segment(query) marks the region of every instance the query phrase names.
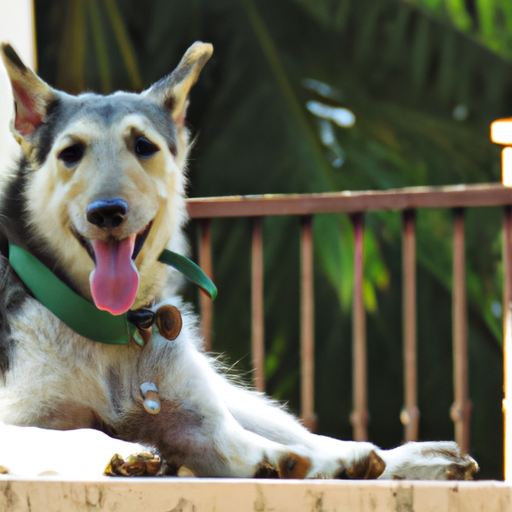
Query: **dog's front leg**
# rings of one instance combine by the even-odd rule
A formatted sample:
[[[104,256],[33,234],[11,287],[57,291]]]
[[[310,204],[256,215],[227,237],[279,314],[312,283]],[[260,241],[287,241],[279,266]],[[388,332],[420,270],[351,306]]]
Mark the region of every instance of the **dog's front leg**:
[[[132,384],[132,389],[137,389],[141,382],[148,381],[154,382],[160,403],[160,411],[156,414],[149,414],[144,408],[143,395],[134,393],[131,409],[123,416],[122,424],[116,426],[121,437],[156,447],[169,465],[186,467],[198,476],[217,476],[250,477],[259,475],[303,478],[309,471],[311,462],[300,445],[295,449],[245,429],[235,418],[228,408],[219,385],[219,379],[212,362],[207,356],[196,349],[185,330],[174,343],[155,335],[144,349],[137,368],[137,381]]]

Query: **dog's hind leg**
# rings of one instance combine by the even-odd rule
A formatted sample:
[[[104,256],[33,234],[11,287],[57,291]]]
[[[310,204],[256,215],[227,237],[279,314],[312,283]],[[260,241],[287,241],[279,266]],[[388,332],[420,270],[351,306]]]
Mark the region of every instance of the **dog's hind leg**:
[[[410,442],[391,450],[384,450],[379,453],[386,462],[386,471],[381,475],[381,479],[461,480],[471,480],[473,476],[479,469],[478,465],[472,457],[462,454],[457,444],[453,442],[433,441],[435,442]]]
[[[306,477],[311,478],[378,478],[384,470],[385,465],[379,455],[379,449],[372,444],[364,442],[342,441],[313,434],[300,424],[296,418],[287,412],[279,405],[260,394],[237,386],[233,384],[220,375],[216,375],[218,388],[222,391],[222,395],[231,413],[244,428],[268,439],[288,446],[290,450],[307,455],[312,462]]]

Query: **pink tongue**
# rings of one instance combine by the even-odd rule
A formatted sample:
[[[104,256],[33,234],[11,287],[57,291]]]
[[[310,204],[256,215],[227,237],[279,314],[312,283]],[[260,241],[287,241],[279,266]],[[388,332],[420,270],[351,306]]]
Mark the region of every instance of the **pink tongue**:
[[[96,306],[99,310],[105,310],[114,315],[119,315],[125,312],[132,306],[138,290],[139,276],[137,269],[131,257],[133,253],[136,235],[134,234],[118,242],[105,242],[98,240],[91,240],[96,260],[96,267],[90,275],[91,293]]]

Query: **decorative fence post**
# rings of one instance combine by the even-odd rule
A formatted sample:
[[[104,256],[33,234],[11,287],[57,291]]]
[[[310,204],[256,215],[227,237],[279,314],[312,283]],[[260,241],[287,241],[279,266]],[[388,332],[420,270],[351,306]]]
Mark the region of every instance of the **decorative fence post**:
[[[504,426],[504,479],[509,482],[512,478],[512,423],[508,414],[511,408],[512,396],[512,212],[511,205],[505,206],[503,224],[503,251],[504,273],[503,298],[503,326],[504,378],[503,389],[504,393],[503,404]],[[495,120],[491,125],[490,135],[492,142],[506,146],[502,151],[502,185],[512,187],[512,118]]]

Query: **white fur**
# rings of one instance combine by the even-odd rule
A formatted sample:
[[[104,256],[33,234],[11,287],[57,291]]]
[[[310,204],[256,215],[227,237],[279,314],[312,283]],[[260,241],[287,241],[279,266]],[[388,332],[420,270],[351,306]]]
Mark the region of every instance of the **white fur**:
[[[312,464],[307,477],[331,477],[344,468],[349,468],[374,450],[385,460],[387,467],[381,478],[447,478],[446,469],[453,464],[469,466],[474,463],[469,457],[456,459],[434,451],[446,447],[443,443],[409,444],[391,451],[382,451],[369,443],[345,442],[311,434],[286,412],[260,395],[234,385],[215,370],[211,359],[201,352],[194,319],[184,314],[185,326],[177,341],[178,347],[163,362],[169,342],[157,336],[142,351],[137,347],[115,347],[90,342],[76,335],[56,319],[43,312],[40,304],[31,299],[30,304],[13,323],[15,337],[23,340],[14,368],[8,373],[7,385],[0,391],[0,420],[15,424],[37,424],[43,411],[50,413],[60,404],[64,409],[71,404],[96,409],[105,419],[115,422],[115,417],[109,407],[108,391],[105,387],[107,369],[115,360],[128,380],[133,379],[136,385],[145,381],[156,381],[161,399],[174,400],[189,404],[205,418],[200,430],[191,434],[201,448],[197,451],[192,450],[184,465],[199,475],[249,476],[254,474],[259,463],[264,459],[275,465],[290,452],[311,459]],[[230,462],[227,466],[205,466],[201,456],[203,448],[214,445],[215,452]],[[118,450],[118,440],[113,440],[109,449],[107,438],[102,441],[102,450],[97,452],[98,462],[96,467],[103,470],[110,457]],[[3,453],[0,445],[0,463],[18,474],[27,474],[17,462],[18,451]],[[30,475],[53,469],[60,464],[58,458],[44,469],[25,466]],[[46,460],[44,445],[39,456],[37,447],[30,451],[41,460]],[[36,431],[20,431],[15,434],[26,436],[28,443]],[[56,471],[67,474],[70,465],[66,464]],[[434,455],[422,456],[424,449],[431,450]],[[177,298],[167,302],[182,307]],[[160,365],[164,363],[167,371],[162,375]],[[63,443],[71,436],[63,433]],[[52,439],[58,439],[58,433],[52,433]]]
[[[43,166],[33,170],[26,193],[31,228],[49,248],[81,294],[90,299],[89,278],[94,263],[73,234],[73,229],[87,239],[123,238],[139,232],[152,220],[154,225],[136,262],[141,278],[139,291],[132,309],[147,306],[157,310],[163,304],[175,305],[181,312],[184,326],[176,341],[166,340],[154,326],[150,342],[142,348],[134,343],[124,346],[101,345],[79,336],[30,296],[8,320],[14,345],[4,384],[0,379],[0,421],[12,425],[34,425],[63,430],[96,426],[128,440],[156,447],[169,464],[183,466],[200,476],[251,477],[266,467],[284,477],[330,478],[336,476],[398,478],[459,478],[468,476],[478,467],[470,457],[460,455],[454,446],[441,443],[411,444],[385,452],[371,444],[342,441],[312,434],[273,401],[231,382],[212,358],[204,353],[196,318],[174,293],[180,280],[176,273],[156,261],[164,246],[183,252],[186,246],[181,229],[186,219],[184,167],[188,150],[188,134],[182,124],[188,91],[212,49],[209,45],[196,44],[184,56],[181,70],[187,73],[180,83],[170,82],[171,92],[158,85],[143,93],[149,101],[164,102],[171,93],[175,101],[172,115],[177,127],[177,152],[167,148],[164,136],[142,115],[131,114],[106,128],[93,118],[65,125]],[[0,464],[19,474],[31,475],[55,469],[61,474],[75,475],[77,450],[87,445],[86,453],[79,452],[78,459],[92,458],[89,472],[99,475],[114,452],[139,449],[138,445],[124,443],[90,431],[58,432],[0,425]],[[108,232],[87,221],[85,209],[102,194],[124,198],[131,213],[122,224]],[[7,59],[10,74],[26,85],[27,93],[39,97],[41,109],[57,93]],[[138,158],[126,141],[132,127],[159,146],[159,151],[152,158]],[[140,386],[144,381],[156,384],[162,410],[154,416],[145,411]],[[79,139],[86,148],[82,159],[71,169],[57,157],[62,148]],[[20,134],[24,147],[31,151],[31,130]],[[24,464],[19,456],[21,450],[42,464]],[[75,443],[77,448],[69,449],[67,443]]]

